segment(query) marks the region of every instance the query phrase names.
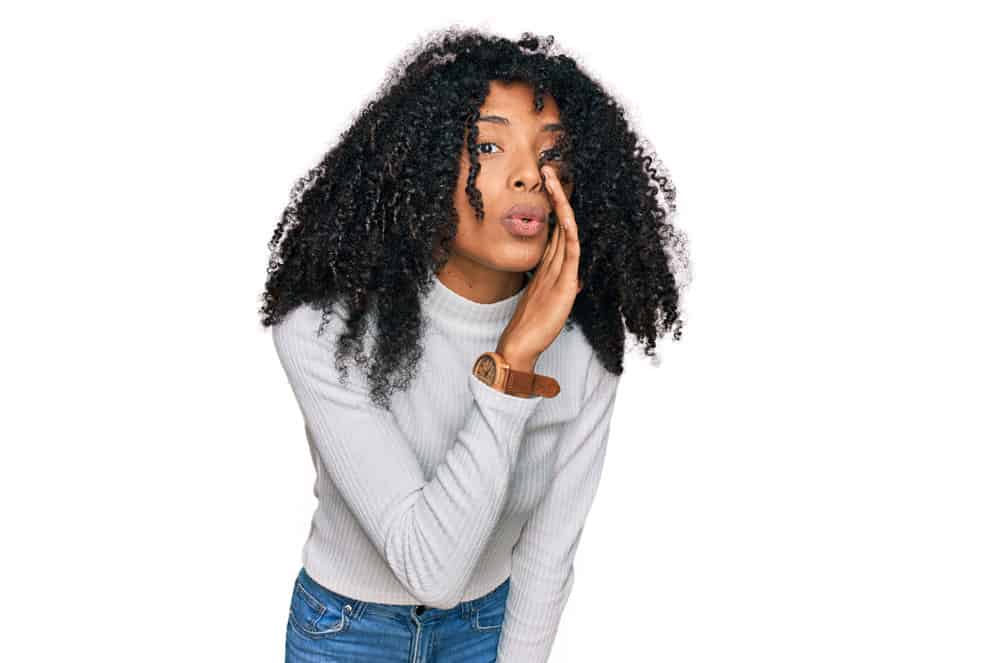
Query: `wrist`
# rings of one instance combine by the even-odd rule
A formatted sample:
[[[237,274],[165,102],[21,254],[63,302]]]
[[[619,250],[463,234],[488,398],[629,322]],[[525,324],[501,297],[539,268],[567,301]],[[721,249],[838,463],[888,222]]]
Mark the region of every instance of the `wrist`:
[[[535,365],[539,356],[531,353],[523,353],[501,343],[495,351],[499,354],[509,363],[511,368],[518,371],[531,373],[535,372]]]
[[[500,342],[495,351],[483,353],[477,358],[472,370],[475,377],[482,382],[499,391],[514,396],[525,398],[537,397],[552,398],[558,395],[560,390],[559,384],[553,377],[536,373],[535,364],[541,353],[519,353],[507,344]],[[505,364],[509,370],[504,369]]]

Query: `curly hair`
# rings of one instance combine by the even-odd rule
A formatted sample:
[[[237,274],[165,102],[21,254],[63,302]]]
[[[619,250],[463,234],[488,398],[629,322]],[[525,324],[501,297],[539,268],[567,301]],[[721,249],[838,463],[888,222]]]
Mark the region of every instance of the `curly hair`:
[[[276,324],[290,311],[304,303],[323,311],[320,335],[338,301],[344,308],[345,326],[336,345],[336,363],[343,381],[348,355],[359,365],[368,365],[363,342],[371,311],[376,317],[375,357],[367,372],[371,400],[386,409],[393,389],[407,389],[422,355],[423,322],[418,297],[428,292],[449,255],[449,244],[456,236],[458,216],[453,204],[461,149],[466,149],[471,165],[464,189],[479,221],[484,217],[481,194],[474,183],[479,169],[476,122],[492,81],[528,83],[534,91],[534,108],[540,111],[546,93],[556,99],[567,135],[559,142],[563,178],[574,182],[570,203],[580,230],[579,278],[585,286],[575,299],[566,328],[579,324],[602,364],[615,375],[622,374],[626,328],[645,346],[645,355],[656,358],[656,339],[672,330],[679,341],[683,323],[679,314],[681,279],[687,268],[686,238],[671,222],[675,209],[675,189],[668,172],[629,126],[624,109],[569,56],[555,51],[553,38],[524,33],[517,42],[477,30],[451,27],[419,40],[390,71],[373,101],[369,101],[338,141],[292,188],[287,205],[268,245],[271,252],[262,308],[263,327]],[[435,237],[441,240],[439,252],[434,250]]]

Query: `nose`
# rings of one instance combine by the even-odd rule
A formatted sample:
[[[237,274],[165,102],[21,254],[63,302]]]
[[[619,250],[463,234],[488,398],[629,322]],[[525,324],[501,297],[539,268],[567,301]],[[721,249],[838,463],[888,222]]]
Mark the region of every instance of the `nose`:
[[[517,162],[511,174],[512,185],[515,189],[520,190],[534,191],[540,189],[543,177],[540,168],[541,164],[539,160],[527,157],[521,157]]]

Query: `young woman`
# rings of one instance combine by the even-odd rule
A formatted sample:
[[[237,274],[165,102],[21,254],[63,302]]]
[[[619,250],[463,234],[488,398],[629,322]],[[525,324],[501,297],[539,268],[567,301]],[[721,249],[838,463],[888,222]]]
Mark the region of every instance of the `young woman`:
[[[261,311],[302,414],[316,475],[314,490],[318,502],[293,588],[286,634],[286,661],[399,661],[542,663],[547,660],[574,578],[573,560],[603,467],[627,329],[653,354],[658,336],[680,333],[678,274],[685,261],[683,236],[670,223],[675,191],[665,170],[657,170],[627,125],[621,107],[569,57],[552,52],[552,41],[526,34],[517,42],[475,31],[447,30],[411,54],[317,166],[298,182],[270,244],[273,253]]]

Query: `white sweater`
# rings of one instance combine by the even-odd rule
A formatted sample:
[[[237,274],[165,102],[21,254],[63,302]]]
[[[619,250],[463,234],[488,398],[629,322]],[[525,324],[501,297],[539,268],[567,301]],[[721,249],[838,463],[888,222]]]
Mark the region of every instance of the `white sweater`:
[[[409,389],[392,393],[390,413],[370,403],[364,373],[349,360],[348,386],[340,385],[334,362],[335,339],[345,324],[341,307],[332,315],[321,338],[317,334],[322,312],[305,303],[271,329],[276,350],[302,414],[316,476],[314,490],[318,503],[302,553],[303,566],[312,577],[331,590],[364,601],[449,608],[487,593],[511,577],[497,663],[543,663],[547,661],[574,578],[573,558],[601,476],[619,377],[604,369],[579,327],[563,331],[538,359],[535,371],[558,379],[562,391],[554,398],[521,398],[499,392],[474,378],[470,369],[481,352],[494,350],[524,291],[496,303],[478,304],[452,291],[434,276],[433,289],[420,305],[429,323],[423,336],[424,352]],[[364,348],[372,350],[372,323]]]

